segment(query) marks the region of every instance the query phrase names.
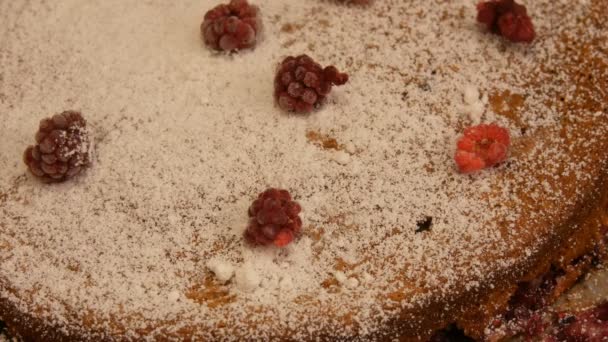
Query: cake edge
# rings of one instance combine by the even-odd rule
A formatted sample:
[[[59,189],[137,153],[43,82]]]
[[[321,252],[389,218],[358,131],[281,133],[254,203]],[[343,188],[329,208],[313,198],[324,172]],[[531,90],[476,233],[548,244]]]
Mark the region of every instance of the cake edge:
[[[595,184],[595,191],[589,195],[589,199],[583,202],[576,212],[557,232],[567,232],[562,235],[555,233],[556,240],[546,242],[537,253],[514,268],[522,271],[517,275],[496,275],[501,280],[489,284],[485,287],[466,292],[450,301],[437,301],[401,316],[389,324],[401,341],[427,341],[437,332],[452,325],[459,327],[469,336],[482,341],[488,339],[492,323],[508,310],[509,303],[522,285],[544,277],[556,270],[563,271],[564,275],[560,277],[558,284],[547,296],[547,305],[551,305],[564,293],[576,284],[592,267],[591,262],[578,262],[592,256],[608,261],[607,249],[608,241],[608,171],[604,168],[600,177]],[[424,317],[424,321],[415,322],[414,318]],[[451,308],[447,312],[444,308]]]
[[[463,293],[449,302],[438,301],[422,307],[418,310],[408,311],[388,324],[388,328],[366,337],[375,340],[382,339],[388,336],[399,336],[399,341],[427,341],[437,332],[453,324],[464,330],[468,335],[476,339],[486,340],[489,326],[502,314],[507,311],[510,300],[516,293],[520,284],[544,277],[550,272],[552,267],[565,271],[559,284],[548,296],[549,304],[553,303],[560,295],[572,287],[592,266],[590,262],[576,263],[586,257],[594,255],[606,259],[605,252],[608,228],[608,171],[605,171],[595,185],[597,189],[570,220],[558,231],[572,227],[580,227],[563,236],[555,235],[560,240],[547,242],[538,253],[518,268],[524,270],[515,277],[505,275],[501,280],[483,288]],[[0,317],[6,324],[8,332],[25,340],[82,341],[94,338],[101,341],[126,339],[126,336],[116,336],[107,331],[93,329],[86,331],[74,327],[51,324],[29,312],[21,312],[16,303],[5,297],[0,297]],[[318,338],[325,340],[336,338],[325,332],[319,332]],[[0,279],[0,287],[7,289],[5,281]],[[189,336],[178,336],[185,339]],[[424,311],[425,315],[417,314]]]

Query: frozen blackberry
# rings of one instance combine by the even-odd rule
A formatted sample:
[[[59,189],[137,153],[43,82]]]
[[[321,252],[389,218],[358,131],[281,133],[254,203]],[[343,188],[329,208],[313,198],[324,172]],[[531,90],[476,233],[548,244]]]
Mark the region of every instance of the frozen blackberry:
[[[279,65],[274,83],[275,89],[275,98],[281,108],[287,111],[293,111],[303,113],[311,112],[313,108],[318,107],[329,93],[333,85],[342,85],[346,83],[349,78],[347,74],[339,72],[334,66],[330,66],[323,68],[311,58],[306,55],[301,55],[297,57],[288,57]]]
[[[268,245],[273,244],[278,247],[283,247],[290,243],[301,231],[302,222],[299,216],[301,209],[300,205],[296,202],[292,200],[291,196],[287,190],[270,188],[259,195],[249,208],[249,224],[245,232],[245,239],[249,242],[255,245]]]
[[[346,3],[348,4],[363,5],[367,5],[371,4],[372,0],[337,0],[340,2]]]
[[[258,7],[250,4],[245,0],[232,0],[227,4],[220,4],[206,13],[201,28],[201,34],[206,45],[216,50],[222,51],[231,51],[253,47],[260,32],[262,26]]]
[[[86,122],[80,113],[75,111],[66,111],[49,118],[43,119],[40,123],[38,132],[35,137],[36,145],[28,147],[24,153],[24,161],[32,174],[46,183],[61,182],[73,177],[80,173],[83,169],[89,165],[90,142],[86,126]]]
[[[490,0],[479,2],[477,6],[477,21],[485,25],[492,32],[503,36],[511,41],[516,42],[530,43],[535,39],[535,30],[531,18],[528,16],[526,7],[517,3],[513,0]]]

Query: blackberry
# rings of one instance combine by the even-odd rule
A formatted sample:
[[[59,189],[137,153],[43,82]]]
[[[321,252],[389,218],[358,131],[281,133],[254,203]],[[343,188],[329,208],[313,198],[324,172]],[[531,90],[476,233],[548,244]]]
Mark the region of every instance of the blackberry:
[[[513,0],[490,0],[478,3],[477,8],[478,13],[477,17],[477,21],[485,25],[492,32],[500,35],[514,42],[521,42],[528,43],[532,42],[535,37],[534,27],[531,18],[528,16],[526,7],[517,3]]]
[[[367,5],[371,4],[372,0],[339,0],[339,2],[347,3],[348,4],[363,5]]]
[[[293,201],[288,191],[274,188],[270,188],[260,194],[250,207],[248,213],[250,218],[248,227],[245,232],[245,239],[249,242],[255,245],[268,245],[273,244],[278,247],[283,247],[290,243],[299,233],[302,227],[302,221],[298,215],[301,211],[301,207],[297,202]]]
[[[86,126],[86,122],[80,113],[75,111],[66,111],[49,118],[43,119],[40,123],[38,132],[35,137],[36,145],[28,147],[24,153],[24,161],[32,174],[46,183],[62,182],[79,174],[83,169],[89,165],[90,142]]]
[[[330,66],[323,68],[311,58],[306,55],[301,55],[297,57],[289,56],[279,65],[274,82],[275,90],[274,94],[276,100],[281,108],[287,111],[293,111],[303,113],[311,112],[313,108],[318,107],[329,93],[333,85],[344,85],[348,80],[348,75],[344,73],[340,73],[334,66]]]
[[[227,4],[220,4],[206,13],[201,28],[201,34],[206,45],[216,50],[230,51],[253,47],[256,42],[256,38],[260,32],[262,26],[258,7],[250,4],[245,0],[232,0]]]

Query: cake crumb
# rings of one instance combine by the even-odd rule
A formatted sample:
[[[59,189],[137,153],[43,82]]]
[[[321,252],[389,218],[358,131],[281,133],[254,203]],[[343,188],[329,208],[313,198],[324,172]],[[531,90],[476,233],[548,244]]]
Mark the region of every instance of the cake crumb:
[[[243,292],[254,292],[259,286],[261,282],[261,279],[258,273],[253,269],[251,265],[246,263],[237,269],[235,273],[235,280],[236,288]]]
[[[209,270],[214,273],[217,280],[223,283],[228,282],[233,276],[235,271],[233,265],[229,262],[222,260],[218,258],[215,258],[208,261],[206,265]]]
[[[181,296],[179,291],[170,291],[167,297],[170,302],[177,302]]]
[[[338,164],[345,165],[349,164],[351,159],[349,154],[343,151],[335,151],[333,155],[333,160],[337,162]]]

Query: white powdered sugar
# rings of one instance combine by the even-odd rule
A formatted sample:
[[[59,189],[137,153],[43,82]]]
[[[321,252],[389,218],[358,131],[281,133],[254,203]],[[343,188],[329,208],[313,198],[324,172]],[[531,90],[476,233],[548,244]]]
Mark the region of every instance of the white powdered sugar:
[[[181,296],[179,291],[171,291],[167,296],[169,301],[172,302],[177,302],[180,298]]]
[[[340,271],[338,271],[334,273],[334,275],[337,281],[342,284],[346,283],[348,279],[344,273]]]
[[[471,85],[467,85],[464,87],[463,94],[465,103],[469,105],[473,105],[480,101],[480,95],[478,90],[475,86]]]
[[[234,274],[235,270],[232,264],[223,260],[217,258],[213,258],[207,262],[207,266],[214,274],[217,280],[224,283],[230,280]]]
[[[470,121],[474,124],[480,124],[482,119],[482,114],[485,112],[487,100],[485,101],[481,96],[478,89],[472,85],[465,85],[463,90],[463,94],[465,106],[464,107],[464,111],[469,114]]]
[[[333,156],[333,160],[339,164],[344,165],[350,164],[349,163],[351,159],[349,154],[343,151],[336,151]]]
[[[359,282],[357,278],[351,277],[346,281],[346,285],[350,288],[357,288],[355,287],[359,286]]]
[[[239,290],[246,292],[252,292],[256,290],[260,285],[261,281],[260,277],[255,269],[253,269],[252,265],[248,263],[245,263],[236,271],[235,280],[236,285]]]
[[[201,43],[199,26],[203,16],[217,1],[63,1],[0,1],[0,219],[0,295],[24,311],[41,313],[46,321],[80,333],[81,322],[95,325],[96,330],[118,332],[132,340],[186,334],[203,340],[275,337],[287,330],[295,340],[317,336],[323,330],[344,338],[381,331],[400,309],[405,310],[493,283],[522,262],[522,247],[532,257],[551,235],[540,228],[532,238],[525,228],[567,221],[567,214],[585,197],[586,189],[559,186],[564,179],[592,184],[597,177],[590,155],[569,159],[569,149],[605,140],[608,124],[599,89],[597,109],[572,112],[581,122],[600,122],[583,138],[559,134],[563,118],[563,101],[574,105],[580,95],[552,56],[564,50],[558,31],[574,27],[578,19],[587,17],[588,6],[526,1],[540,36],[533,45],[514,45],[486,32],[475,23],[475,1],[426,1],[378,0],[368,8],[344,5],[331,1],[257,0],[264,20],[264,38],[255,49],[229,54],[212,53]],[[39,120],[69,108],[83,112],[95,142],[94,164],[80,176],[63,184],[43,185],[27,173],[20,156],[33,139]],[[284,114],[273,102],[274,67],[286,56],[304,53],[349,74],[348,84],[334,88],[323,106],[309,115]],[[253,247],[243,242],[249,204],[268,187],[286,188],[302,206],[303,235],[285,248]],[[458,173],[453,159],[455,143],[466,126],[493,121],[510,130],[514,145],[508,163],[471,176]],[[532,74],[539,77],[541,63],[553,81],[530,86]],[[433,220],[428,231],[416,231],[428,216]],[[589,26],[589,37],[601,36],[603,31]],[[530,138],[543,136],[543,143],[532,144]],[[323,139],[335,139],[329,149]],[[547,207],[533,206],[542,199]],[[112,325],[117,316],[122,328]]]

